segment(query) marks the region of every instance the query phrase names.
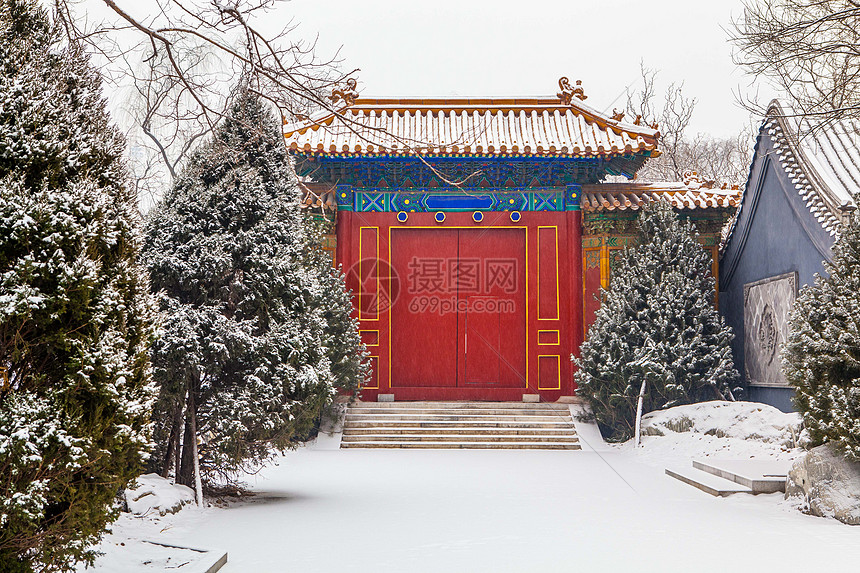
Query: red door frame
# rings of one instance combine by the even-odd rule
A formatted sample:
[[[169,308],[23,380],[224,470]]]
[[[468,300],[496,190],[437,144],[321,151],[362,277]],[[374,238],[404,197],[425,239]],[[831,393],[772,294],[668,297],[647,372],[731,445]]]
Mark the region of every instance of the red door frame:
[[[340,211],[337,224],[337,259],[347,274],[347,287],[353,292],[354,316],[359,319],[360,331],[370,353],[373,372],[372,381],[362,390],[362,399],[374,401],[379,394],[394,394],[395,400],[468,400],[521,401],[524,394],[539,394],[544,401],[556,401],[559,397],[574,395],[570,355],[579,349],[582,339],[582,286],[581,211],[551,212],[522,212],[520,220],[514,223],[509,212],[484,212],[481,223],[474,222],[471,212],[448,212],[443,223],[436,222],[434,213],[409,213],[407,222],[399,223],[395,212],[362,212]],[[520,228],[526,231],[526,382],[521,388],[468,388],[454,386],[392,387],[390,378],[392,343],[390,303],[394,305],[404,278],[395,275],[390,266],[392,230],[400,228],[457,228],[470,229],[487,228]]]

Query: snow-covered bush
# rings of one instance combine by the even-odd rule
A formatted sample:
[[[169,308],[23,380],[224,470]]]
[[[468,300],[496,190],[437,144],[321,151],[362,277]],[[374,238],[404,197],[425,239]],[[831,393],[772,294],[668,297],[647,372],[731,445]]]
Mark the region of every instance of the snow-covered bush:
[[[801,417],[796,413],[785,413],[767,404],[743,401],[713,401],[684,405],[652,412],[642,417],[642,435],[659,436],[688,432],[708,435],[718,437],[775,444],[788,448],[796,448],[801,438],[802,428]]]
[[[715,290],[710,257],[697,241],[697,234],[691,222],[679,219],[668,204],[656,202],[639,216],[640,245],[625,250],[613,272],[611,289],[602,292],[602,302],[576,362],[578,369],[575,375],[579,394],[590,402],[597,421],[607,438],[614,441],[628,439],[633,434],[638,395],[645,380],[644,412],[700,401],[730,397],[738,375],[733,365],[730,345],[733,335],[714,307]]]
[[[76,561],[93,559],[91,547],[115,516],[113,502],[117,492],[141,471],[149,440],[148,415],[153,397],[148,357],[154,311],[145,274],[136,262],[140,245],[138,203],[128,187],[122,159],[124,141],[106,113],[98,74],[77,46],[61,47],[59,32],[34,0],[0,0],[0,366],[7,368],[11,387],[0,391],[0,571],[70,570]]]
[[[827,442],[855,461],[860,461],[860,220],[855,216],[837,239],[832,249],[833,259],[824,265],[829,277],[816,276],[814,285],[805,286],[801,291],[790,314],[790,333],[783,350],[783,367],[787,380],[796,389],[795,404],[801,413],[814,445]]]
[[[173,464],[178,484],[194,484],[195,425],[200,444],[201,473],[228,479],[236,472],[263,464],[275,450],[289,449],[307,437],[323,407],[331,402],[338,386],[356,389],[363,375],[363,354],[340,276],[331,276],[332,268],[315,255],[314,239],[301,214],[295,177],[282,138],[280,123],[257,97],[241,88],[229,114],[215,131],[212,140],[200,146],[165,197],[153,209],[146,225],[145,256],[154,289],[159,293],[164,320],[152,357],[160,394],[155,413],[157,451],[151,468],[163,474]],[[347,313],[335,331],[330,329],[327,317]],[[338,336],[337,354],[333,353],[332,335]],[[355,366],[344,365],[351,360],[359,360]]]
[[[133,487],[127,488],[124,492],[125,502],[130,512],[137,515],[148,516],[158,515],[163,516],[169,513],[177,513],[183,506],[194,502],[195,498],[194,490],[186,486],[174,484],[157,474],[150,473],[141,476],[136,479]]]

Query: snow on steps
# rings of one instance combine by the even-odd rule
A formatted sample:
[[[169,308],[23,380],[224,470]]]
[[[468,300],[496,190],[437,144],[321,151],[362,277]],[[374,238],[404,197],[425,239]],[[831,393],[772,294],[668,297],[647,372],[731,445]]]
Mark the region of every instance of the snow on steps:
[[[769,460],[716,460],[704,461],[694,460],[691,468],[666,468],[666,474],[715,496],[725,496],[737,493],[752,493],[750,494],[784,492],[787,474],[791,466],[791,461]]]
[[[345,414],[341,448],[415,448],[440,449],[581,449],[568,404],[551,403],[439,402],[408,402],[382,403],[358,402],[348,407]]]

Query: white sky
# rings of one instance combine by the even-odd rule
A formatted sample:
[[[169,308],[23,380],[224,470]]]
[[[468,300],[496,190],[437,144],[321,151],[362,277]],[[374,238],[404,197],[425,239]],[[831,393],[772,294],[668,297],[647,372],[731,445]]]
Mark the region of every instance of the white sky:
[[[648,2],[621,0],[529,0],[517,3],[501,0],[435,0],[431,2],[408,0],[293,0],[271,16],[281,24],[295,18],[296,36],[311,39],[319,33],[319,53],[329,56],[341,47],[345,67],[359,67],[360,93],[365,96],[554,96],[560,75],[582,80],[591,107],[608,110],[625,105],[624,88],[639,78],[639,60],[659,71],[660,92],[672,81],[684,81],[686,95],[699,100],[690,130],[721,137],[736,134],[748,121],[748,113],[736,105],[733,91],[749,91],[750,79],[733,64],[726,31],[732,18],[742,15],[742,0],[695,1],[691,0],[652,0]]]

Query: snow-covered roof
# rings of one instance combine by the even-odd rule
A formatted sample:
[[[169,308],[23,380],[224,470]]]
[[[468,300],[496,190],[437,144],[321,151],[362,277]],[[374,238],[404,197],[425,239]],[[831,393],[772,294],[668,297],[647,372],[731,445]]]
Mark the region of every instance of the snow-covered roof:
[[[835,236],[847,219],[847,212],[855,207],[854,194],[860,192],[860,122],[847,120],[813,128],[807,119],[793,113],[775,100],[770,103],[759,133],[759,140],[756,145],[757,156],[762,135],[766,135],[773,141],[773,147],[781,167],[790,178],[793,184],[813,216],[831,236]],[[723,244],[730,239],[743,208],[743,202],[737,212]],[[748,179],[745,192],[754,183]],[[749,177],[753,176],[752,164]]]
[[[581,210],[589,212],[635,210],[641,209],[650,203],[661,199],[666,200],[677,210],[687,210],[736,207],[740,203],[741,193],[739,189],[726,187],[716,188],[693,177],[689,177],[683,182],[632,183],[607,183],[582,185]]]
[[[854,204],[854,194],[860,191],[860,122],[851,120],[843,120],[820,129],[809,128],[807,120],[801,120],[795,132],[799,140],[800,151],[805,161],[819,179],[822,190],[830,194],[838,206]]]
[[[298,124],[285,126],[287,145],[293,152],[328,155],[379,155],[417,153],[424,155],[472,155],[574,157],[608,157],[648,152],[656,157],[659,132],[651,127],[624,122],[620,114],[611,117],[587,106],[575,97],[567,103],[560,99],[536,98],[506,99],[378,99],[358,98],[335,113],[324,113]]]

